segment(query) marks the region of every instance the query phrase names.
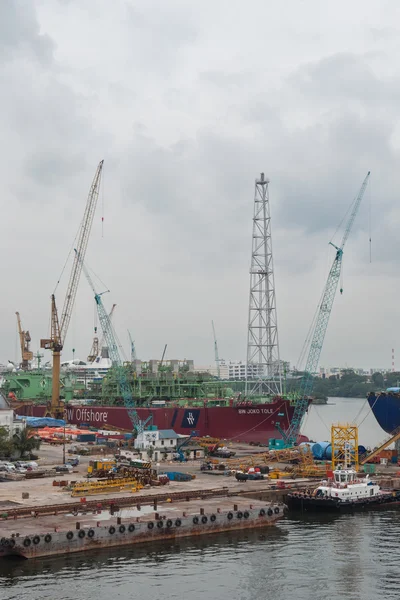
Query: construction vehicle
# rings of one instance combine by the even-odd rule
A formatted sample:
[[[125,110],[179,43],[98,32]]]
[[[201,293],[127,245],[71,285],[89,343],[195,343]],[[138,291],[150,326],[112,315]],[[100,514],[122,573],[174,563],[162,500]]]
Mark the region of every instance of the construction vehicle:
[[[97,293],[96,289],[88,271],[77,249],[75,249],[75,254],[79,263],[94,294],[99,320],[112,364],[115,372],[123,400],[133,427],[137,434],[143,433],[145,427],[151,419],[149,416],[144,422],[139,417],[135,408],[132,392],[120,354],[116,335],[113,328],[111,320],[104,307],[102,300],[102,294]]]
[[[82,269],[82,262],[75,256],[62,312],[61,320],[59,320],[56,304],[55,295],[51,295],[51,331],[50,338],[40,340],[40,347],[51,350],[53,355],[52,378],[52,396],[50,405],[47,415],[56,418],[62,418],[64,413],[63,406],[60,399],[60,373],[61,355],[70,322]],[[98,166],[89,193],[83,218],[80,229],[77,247],[82,261],[85,256],[98,198],[102,170],[104,161],[102,160]]]
[[[24,331],[22,328],[20,316],[19,312],[16,312],[21,352],[21,361],[20,368],[24,370],[29,370],[29,363],[33,358],[33,354],[30,350],[30,346],[31,338],[29,331]]]
[[[192,439],[193,438],[199,435],[197,431],[192,431],[188,437],[178,446],[174,454],[175,454],[174,460],[176,460],[180,462],[184,462],[187,460],[182,449],[187,446]]]
[[[353,224],[368,183],[370,172],[368,172],[364,180],[354,204],[344,232],[343,238],[340,246],[336,246],[332,242],[328,242],[336,249],[336,254],[331,268],[327,280],[319,307],[304,373],[300,384],[300,388],[293,401],[295,408],[291,422],[287,431],[283,431],[278,422],[276,425],[285,443],[285,447],[292,447],[296,444],[303,420],[308,408],[313,387],[314,381],[325,336],[337,288],[341,273],[341,268],[343,256],[343,249],[351,231]],[[342,286],[339,293],[343,293]]]

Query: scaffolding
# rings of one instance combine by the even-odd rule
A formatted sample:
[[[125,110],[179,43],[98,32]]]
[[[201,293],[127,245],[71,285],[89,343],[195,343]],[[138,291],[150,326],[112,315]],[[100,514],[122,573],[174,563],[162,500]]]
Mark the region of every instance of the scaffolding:
[[[353,424],[339,424],[332,424],[331,431],[332,463],[332,470],[340,466],[347,468],[353,467],[357,472],[359,467],[358,442],[358,427]]]

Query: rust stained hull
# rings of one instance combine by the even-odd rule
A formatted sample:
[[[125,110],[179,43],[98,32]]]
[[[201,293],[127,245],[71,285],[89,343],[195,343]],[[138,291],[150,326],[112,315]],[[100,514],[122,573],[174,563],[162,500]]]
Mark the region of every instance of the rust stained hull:
[[[159,541],[210,535],[223,532],[263,528],[273,525],[284,516],[284,505],[264,506],[260,505],[247,510],[225,511],[221,513],[195,514],[180,516],[175,513],[167,516],[162,520],[163,526],[158,528],[159,520],[152,520],[124,519],[122,524],[117,524],[115,519],[104,524],[94,523],[82,529],[68,530],[30,534],[19,533],[18,537],[1,538],[0,558],[17,556],[31,559],[55,555],[63,555],[89,551],[93,549],[118,547]],[[199,520],[198,524],[192,523],[195,518]],[[208,520],[205,524],[201,522],[201,518]],[[129,531],[129,526],[134,527],[134,531]],[[73,539],[66,538],[73,533]],[[211,517],[215,517],[215,521],[211,523]],[[268,516],[268,511],[274,513]],[[125,532],[119,529],[125,527]],[[149,530],[149,523],[153,524]],[[110,527],[115,529],[110,532]],[[6,540],[8,545],[3,545]],[[23,545],[28,543],[29,539],[29,546]]]

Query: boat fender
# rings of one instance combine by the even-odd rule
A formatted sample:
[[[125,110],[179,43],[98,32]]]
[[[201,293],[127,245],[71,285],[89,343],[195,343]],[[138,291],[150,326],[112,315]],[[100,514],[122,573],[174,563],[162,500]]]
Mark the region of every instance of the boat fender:
[[[196,526],[199,522],[199,519],[196,515],[193,519],[193,522]]]
[[[109,532],[111,535],[115,533],[115,527],[111,526],[109,529]]]
[[[233,514],[234,513],[230,512],[227,514],[227,517],[230,521],[233,517]]]
[[[29,547],[31,545],[31,541],[30,538],[25,538],[23,542],[23,544],[25,547]]]
[[[268,509],[268,513],[267,511],[268,516],[272,516],[273,514],[273,513],[272,509]]]
[[[216,518],[216,515],[212,514],[210,517],[210,521],[213,522],[215,522]]]
[[[208,520],[209,519],[205,516],[203,516],[201,520],[203,524],[206,524]]]
[[[274,512],[275,514],[279,514],[280,510],[279,507],[275,507]]]
[[[47,543],[51,542],[52,538],[53,537],[49,534],[47,534],[44,539],[46,543]]]
[[[33,537],[33,542],[35,545],[39,544],[40,540],[40,537],[37,535]]]
[[[245,519],[249,518],[249,512],[247,511],[246,510],[243,514],[243,515]]]
[[[128,527],[128,531],[131,532],[133,532],[135,530],[135,526],[134,524],[130,524]]]
[[[84,538],[86,534],[84,530],[79,530],[78,537],[82,539]],[[111,531],[110,532],[111,534]]]
[[[176,527],[180,527],[182,523],[182,521],[180,519],[176,519],[175,523]]]
[[[2,537],[4,538],[1,538],[0,543],[0,545],[5,545],[6,538]]]
[[[150,529],[150,530],[154,528],[154,524],[153,522],[149,522],[148,525],[148,529]]]
[[[69,531],[66,535],[66,536],[68,540],[72,540],[72,539],[74,535],[72,531]]]
[[[169,519],[170,520],[167,520],[166,524],[167,528],[171,528],[173,524],[173,521]]]
[[[4,538],[2,540],[2,545],[8,547],[9,543],[9,540]]]
[[[237,514],[237,518],[240,519],[243,517],[243,514],[240,510]]]
[[[10,539],[9,541],[9,545],[12,549],[14,547],[16,543],[14,539]]]
[[[164,523],[162,522],[164,521],[158,521],[157,523],[157,527],[161,529],[162,528],[163,528]]]
[[[259,513],[259,516],[263,517],[266,514],[265,509],[261,509]]]
[[[120,533],[125,533],[126,529],[124,525],[120,525],[119,530]]]
[[[93,529],[89,529],[88,533],[88,537],[91,538],[93,537],[95,533]]]

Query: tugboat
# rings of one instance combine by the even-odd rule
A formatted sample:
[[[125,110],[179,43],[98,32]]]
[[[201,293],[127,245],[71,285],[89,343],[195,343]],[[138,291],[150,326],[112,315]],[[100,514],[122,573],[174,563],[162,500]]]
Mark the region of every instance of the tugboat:
[[[323,481],[312,493],[292,493],[287,496],[286,502],[289,510],[298,510],[306,512],[351,512],[375,509],[389,508],[400,504],[400,491],[390,492],[381,490],[379,485],[371,481],[367,475],[361,479],[353,468],[337,468],[333,473],[333,478]]]

